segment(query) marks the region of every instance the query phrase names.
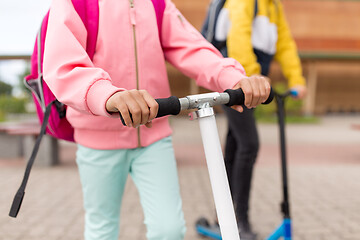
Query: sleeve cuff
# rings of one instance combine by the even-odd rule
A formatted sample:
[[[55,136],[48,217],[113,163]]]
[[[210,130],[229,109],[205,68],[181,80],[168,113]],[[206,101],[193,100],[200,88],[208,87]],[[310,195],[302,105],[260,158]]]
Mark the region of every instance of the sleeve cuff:
[[[116,87],[112,85],[111,81],[104,79],[103,79],[96,81],[90,88],[86,96],[86,100],[87,106],[90,112],[94,115],[97,115],[111,117],[113,116],[106,110],[106,103],[109,98],[115,93],[120,91],[124,91],[126,89]]]
[[[294,78],[289,81],[289,88],[291,88],[298,85],[302,86],[306,86],[306,82],[304,77],[300,77],[296,78],[294,80]]]
[[[222,91],[223,91],[227,89],[232,89],[242,78],[246,77],[245,72],[242,68],[230,67],[226,67],[220,72],[218,82],[219,80],[219,86]]]

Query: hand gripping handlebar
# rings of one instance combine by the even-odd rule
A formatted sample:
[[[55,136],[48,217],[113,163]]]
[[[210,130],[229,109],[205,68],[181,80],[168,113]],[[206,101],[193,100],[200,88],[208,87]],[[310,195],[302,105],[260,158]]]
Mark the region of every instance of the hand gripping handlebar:
[[[163,98],[155,99],[159,106],[158,112],[156,118],[162,117],[168,115],[178,115],[182,110],[193,109],[200,109],[205,106],[210,107],[223,104],[227,106],[240,105],[244,105],[245,96],[242,89],[238,89],[234,90],[230,89],[226,89],[223,93],[214,92],[194,95],[190,95],[184,98],[180,98],[173,96],[167,98]],[[270,94],[267,100],[262,104],[268,104],[272,101],[274,97],[274,93],[271,88]],[[124,126],[125,123],[120,113],[121,120]]]

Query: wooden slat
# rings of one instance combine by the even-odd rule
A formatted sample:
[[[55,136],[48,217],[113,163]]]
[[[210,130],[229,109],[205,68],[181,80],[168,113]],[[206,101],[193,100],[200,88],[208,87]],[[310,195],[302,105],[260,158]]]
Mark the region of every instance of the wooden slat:
[[[30,57],[32,56],[28,55],[0,55],[0,60],[30,60]]]

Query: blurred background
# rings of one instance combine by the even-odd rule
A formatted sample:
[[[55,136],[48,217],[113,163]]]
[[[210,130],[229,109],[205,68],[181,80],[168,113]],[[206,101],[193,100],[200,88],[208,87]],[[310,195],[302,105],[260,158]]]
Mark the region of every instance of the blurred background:
[[[308,95],[304,101],[287,100],[287,137],[289,172],[290,200],[295,240],[334,239],[360,240],[360,37],[360,0],[282,0],[289,25],[297,45],[308,87]],[[52,0],[0,0],[0,118],[0,240],[27,239],[82,239],[83,223],[82,194],[75,163],[76,146],[70,143],[46,138],[42,144],[39,158],[29,180],[27,193],[18,219],[7,217],[12,199],[20,183],[27,159],[38,130],[37,118],[30,94],[23,86],[23,78],[29,71],[29,61],[33,48],[37,31]],[[256,111],[258,121],[261,146],[255,169],[250,212],[254,230],[258,232],[260,239],[264,239],[281,221],[280,207],[281,195],[280,162],[278,132],[274,103],[269,106],[259,106]],[[194,222],[202,215],[214,220],[214,209],[211,190],[197,121],[191,121],[184,115],[169,118],[174,131],[173,137],[175,152],[178,161],[180,182],[188,231],[185,239],[201,239],[194,230]],[[120,239],[145,239],[145,227],[136,189],[129,178],[123,205]],[[200,31],[210,0],[173,0],[182,13]],[[193,81],[168,64],[168,73],[173,94],[179,97],[208,91],[195,85]],[[277,63],[272,63],[270,74],[274,86],[281,91],[286,91],[286,82]],[[223,145],[228,123],[220,108],[216,108],[220,139]]]

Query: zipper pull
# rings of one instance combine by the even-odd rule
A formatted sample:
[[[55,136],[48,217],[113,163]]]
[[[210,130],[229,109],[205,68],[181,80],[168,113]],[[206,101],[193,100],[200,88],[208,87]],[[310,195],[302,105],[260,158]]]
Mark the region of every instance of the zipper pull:
[[[130,20],[131,24],[135,26],[136,24],[136,20],[135,15],[136,17],[135,10],[134,1],[132,0],[130,0]]]
[[[184,23],[184,19],[183,19],[182,15],[179,14],[177,15],[182,24]]]

